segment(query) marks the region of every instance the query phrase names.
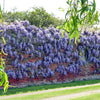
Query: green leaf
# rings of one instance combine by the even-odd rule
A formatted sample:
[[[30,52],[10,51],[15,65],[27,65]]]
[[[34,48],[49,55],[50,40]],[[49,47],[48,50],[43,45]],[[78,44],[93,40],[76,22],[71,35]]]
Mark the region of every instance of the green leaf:
[[[63,12],[66,11],[61,7],[57,8]]]
[[[7,92],[7,90],[9,86],[8,77],[6,73],[4,73],[6,72],[2,73],[2,77],[1,80],[0,85],[1,87],[4,83],[4,92]]]
[[[88,0],[81,0],[82,5],[84,5],[84,3]]]
[[[69,30],[67,22],[65,24],[65,31],[66,29],[68,33],[69,31]]]
[[[59,26],[55,27],[58,29],[61,27]]]
[[[3,23],[3,13],[1,9],[1,4],[0,7],[0,18]]]
[[[60,29],[64,28],[64,27],[66,23],[66,20],[63,25],[57,27]]]
[[[88,12],[88,6],[84,6],[85,7],[82,7],[80,14],[80,18],[87,10]]]
[[[93,16],[91,10],[89,13],[89,18],[88,23],[91,23],[92,17]]]
[[[0,80],[2,77],[2,71],[0,71]]]
[[[4,68],[3,65],[0,65],[0,71],[4,72]]]
[[[5,79],[6,83],[8,81],[8,77],[6,73],[4,72]]]
[[[66,3],[69,4],[69,0],[67,0]]]
[[[6,73],[5,74],[5,79],[4,88],[4,92],[7,92],[9,85],[8,77]]]
[[[65,15],[65,20],[69,14],[70,14],[71,10],[68,10],[66,14]]]
[[[9,85],[9,82],[7,80],[4,84],[4,93],[6,93],[8,89]]]
[[[5,77],[3,72],[0,84],[0,86],[2,86],[5,80]]]
[[[61,30],[62,36],[64,39],[64,32],[65,31]]]
[[[69,34],[70,41],[68,42],[71,43],[71,41],[75,36],[75,31],[74,30],[70,32],[72,33]]]
[[[96,4],[95,0],[93,0],[93,6],[92,13],[94,13],[96,9]]]
[[[98,10],[95,15],[95,21],[99,22],[99,18],[98,17],[99,15]]]

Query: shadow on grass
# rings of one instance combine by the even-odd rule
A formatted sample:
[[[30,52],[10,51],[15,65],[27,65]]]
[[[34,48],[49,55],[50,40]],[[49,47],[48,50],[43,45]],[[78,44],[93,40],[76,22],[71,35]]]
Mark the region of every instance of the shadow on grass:
[[[21,93],[31,92],[45,90],[59,88],[68,87],[77,86],[86,85],[100,83],[100,80],[87,80],[83,81],[76,81],[68,83],[57,84],[45,85],[40,85],[34,86],[36,85],[32,86],[29,86],[21,88],[12,88],[8,89],[7,93],[4,94],[2,89],[1,91],[0,89],[0,96],[7,95],[9,95]]]

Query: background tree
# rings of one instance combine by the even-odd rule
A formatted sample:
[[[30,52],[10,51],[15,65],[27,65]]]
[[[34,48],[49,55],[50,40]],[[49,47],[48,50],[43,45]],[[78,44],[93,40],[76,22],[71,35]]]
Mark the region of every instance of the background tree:
[[[47,13],[45,9],[41,7],[37,8],[39,7],[34,7],[30,10],[24,11],[17,11],[17,9],[12,9],[14,10],[5,13],[5,21],[8,22],[14,22],[16,20],[20,20],[18,21],[23,20],[28,20],[32,26],[33,25],[40,27],[47,27],[51,25],[55,27],[59,25],[62,25],[64,21],[63,19],[56,18],[55,16],[48,13]]]

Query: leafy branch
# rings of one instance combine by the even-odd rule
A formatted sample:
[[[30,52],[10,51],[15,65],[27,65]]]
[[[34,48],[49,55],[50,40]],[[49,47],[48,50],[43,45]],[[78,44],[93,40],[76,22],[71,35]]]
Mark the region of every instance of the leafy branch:
[[[6,42],[3,35],[4,31],[2,29],[1,33],[2,31],[2,43],[0,55],[0,87],[3,86],[4,86],[4,92],[7,92],[9,85],[8,77],[4,69],[5,69],[5,59],[3,59],[3,56],[7,56],[7,55],[3,50],[3,45],[7,44],[6,43]],[[0,8],[0,18],[2,25],[3,23],[3,13],[1,9],[1,5]]]
[[[71,42],[71,39],[75,38],[75,42],[77,45],[77,39],[79,42],[80,32],[81,30],[80,29],[83,25],[87,25],[87,26],[89,25],[90,26],[94,24],[94,23],[99,21],[98,16],[99,15],[97,10],[96,12],[96,4],[95,0],[92,1],[94,2],[90,2],[87,0],[67,0],[66,2],[68,6],[67,12],[66,12],[65,16],[65,20],[64,24],[60,27],[59,28],[63,30],[67,30],[65,31],[67,32]]]

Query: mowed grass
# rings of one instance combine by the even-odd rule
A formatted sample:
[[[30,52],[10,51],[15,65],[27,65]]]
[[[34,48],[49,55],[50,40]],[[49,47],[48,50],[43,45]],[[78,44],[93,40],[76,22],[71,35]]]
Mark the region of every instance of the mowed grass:
[[[44,85],[30,86],[22,88],[9,88],[7,92],[7,93],[4,94],[2,89],[1,91],[0,89],[0,96],[9,95],[18,94],[22,93],[33,92],[45,90],[53,89],[67,87],[78,86],[92,84],[100,83],[100,80],[86,80],[84,81],[79,81],[67,83],[59,84],[45,85]]]
[[[100,100],[100,93],[96,93],[98,94],[93,94],[89,95],[76,98],[72,99],[69,100]]]
[[[85,92],[91,91],[94,90],[100,90],[100,85],[95,85],[97,86],[92,86],[84,87],[73,89],[69,89],[57,91],[51,92],[41,93],[39,94],[29,95],[18,97],[9,98],[9,99],[6,98],[6,100],[40,100],[46,98],[48,98],[58,96],[67,95],[76,93]],[[76,100],[80,100],[82,99],[78,99]],[[0,99],[0,100],[4,100],[2,99]],[[86,100],[88,100],[87,98]]]

